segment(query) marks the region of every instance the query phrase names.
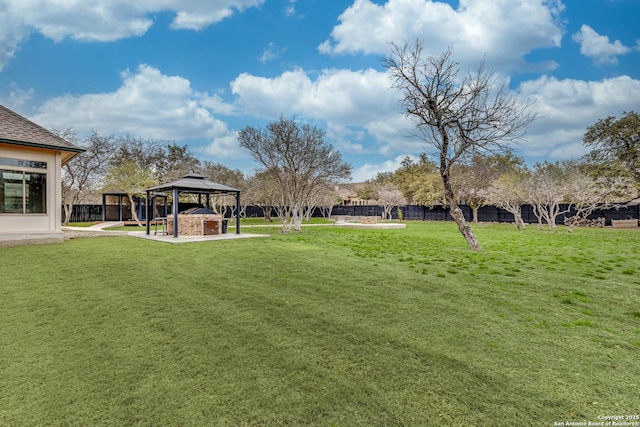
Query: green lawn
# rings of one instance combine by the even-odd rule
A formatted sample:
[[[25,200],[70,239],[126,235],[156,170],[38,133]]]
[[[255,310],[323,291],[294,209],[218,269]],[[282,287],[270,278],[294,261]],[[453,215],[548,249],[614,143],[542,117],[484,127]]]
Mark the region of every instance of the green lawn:
[[[128,237],[71,240],[61,244],[0,248],[0,426],[113,426],[278,426],[282,425],[343,426],[552,426],[556,422],[598,421],[598,415],[639,414],[640,379],[640,232],[634,230],[588,229],[518,232],[506,224],[474,227],[485,250],[471,253],[452,223],[409,223],[406,230],[359,230],[315,226],[283,236],[277,228],[250,229],[273,237],[173,245]]]

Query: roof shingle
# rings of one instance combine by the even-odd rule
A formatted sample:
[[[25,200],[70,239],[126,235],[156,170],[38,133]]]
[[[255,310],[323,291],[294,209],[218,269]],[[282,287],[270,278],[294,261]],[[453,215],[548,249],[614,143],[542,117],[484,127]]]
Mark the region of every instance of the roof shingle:
[[[0,142],[53,149],[72,152],[81,152],[85,150],[74,145],[46,129],[10,110],[2,105],[0,105]]]

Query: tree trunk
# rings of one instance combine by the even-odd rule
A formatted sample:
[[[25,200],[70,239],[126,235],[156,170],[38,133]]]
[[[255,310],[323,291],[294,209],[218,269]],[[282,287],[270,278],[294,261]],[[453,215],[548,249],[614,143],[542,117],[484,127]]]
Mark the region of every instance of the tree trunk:
[[[526,225],[523,220],[522,218],[520,206],[518,206],[517,210],[515,213],[516,227],[518,231],[520,230],[520,226],[522,226],[523,231],[524,230],[526,229]]]
[[[301,207],[297,207],[292,210],[292,219],[295,232],[296,231],[301,231],[301,227],[303,216],[303,208]]]
[[[457,225],[459,230],[468,243],[470,250],[475,251],[480,250],[481,248],[477,239],[471,228],[464,217],[462,210],[458,206],[456,202],[456,198],[451,186],[449,174],[446,172],[441,174],[443,183],[445,199],[449,207],[450,213]]]
[[[470,206],[472,210],[472,213],[473,223],[478,223],[478,206],[474,205]]]
[[[69,225],[70,220],[73,210],[73,204],[66,203],[64,204],[65,218],[64,225],[67,226]]]
[[[273,221],[271,216],[272,206],[261,206],[261,208],[263,212],[264,219],[269,222],[271,222]]]
[[[133,220],[137,222],[138,226],[142,227],[142,224],[138,217],[137,212],[137,207],[132,194],[128,194],[128,195],[130,202],[132,217]]]

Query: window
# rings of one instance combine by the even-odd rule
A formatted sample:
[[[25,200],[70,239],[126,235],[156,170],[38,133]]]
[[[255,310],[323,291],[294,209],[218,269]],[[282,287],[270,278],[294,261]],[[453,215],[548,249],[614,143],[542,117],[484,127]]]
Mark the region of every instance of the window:
[[[47,169],[47,163],[40,161],[35,161],[19,159],[0,157],[0,165],[9,166],[14,166],[32,168]]]
[[[33,213],[37,214],[46,213],[46,174],[11,170],[0,170],[0,213],[7,213],[28,214]]]

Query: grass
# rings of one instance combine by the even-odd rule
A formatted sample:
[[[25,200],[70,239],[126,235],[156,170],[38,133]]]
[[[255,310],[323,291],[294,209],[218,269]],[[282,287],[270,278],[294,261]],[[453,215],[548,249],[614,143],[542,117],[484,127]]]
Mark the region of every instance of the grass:
[[[92,226],[96,224],[95,222],[71,222],[67,225],[71,227],[88,227]],[[64,224],[63,225],[64,227]]]
[[[484,426],[551,425],[555,422],[596,421],[603,414],[636,413],[640,386],[640,266],[640,233],[631,230],[575,229],[573,233],[530,230],[519,233],[506,225],[475,226],[484,251],[470,253],[452,223],[410,223],[406,230],[362,230],[314,227],[284,236],[274,227],[251,230],[272,235],[270,239],[240,240],[171,245],[125,237],[71,240],[63,244],[0,248],[0,320],[0,425],[227,425],[231,426],[300,425],[421,425]]]

